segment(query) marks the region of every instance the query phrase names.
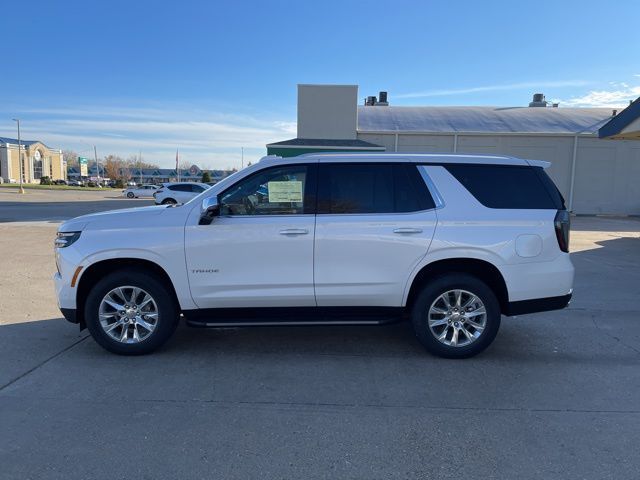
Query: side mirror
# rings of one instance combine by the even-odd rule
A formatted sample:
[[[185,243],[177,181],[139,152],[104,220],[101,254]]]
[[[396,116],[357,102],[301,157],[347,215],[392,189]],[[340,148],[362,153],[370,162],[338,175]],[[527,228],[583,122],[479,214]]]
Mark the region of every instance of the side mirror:
[[[199,223],[199,225],[207,225],[211,224],[214,218],[220,214],[220,207],[216,196],[206,198],[202,201],[201,208],[201,213]]]

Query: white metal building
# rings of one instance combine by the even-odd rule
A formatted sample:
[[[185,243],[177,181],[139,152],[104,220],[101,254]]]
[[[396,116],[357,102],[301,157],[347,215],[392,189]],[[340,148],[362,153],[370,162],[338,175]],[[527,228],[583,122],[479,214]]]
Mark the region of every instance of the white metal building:
[[[626,120],[617,130],[626,132],[636,124],[640,115],[640,102],[636,102],[620,114],[608,108],[568,108],[549,106],[540,95],[527,107],[397,107],[369,98],[365,105],[357,106],[358,87],[354,85],[299,85],[298,90],[298,138],[267,145],[268,153],[289,156],[311,151],[368,151],[381,150],[397,152],[501,154],[553,162],[549,172],[564,195],[570,209],[579,214],[640,214],[640,142],[632,135],[617,135],[612,129],[617,120]],[[598,132],[606,131],[605,139],[599,137]]]

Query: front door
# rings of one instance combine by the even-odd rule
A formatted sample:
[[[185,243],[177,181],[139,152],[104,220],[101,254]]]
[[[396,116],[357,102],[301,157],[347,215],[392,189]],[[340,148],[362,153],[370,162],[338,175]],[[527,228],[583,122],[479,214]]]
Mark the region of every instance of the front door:
[[[313,257],[315,226],[315,165],[302,164],[273,167],[259,171],[237,182],[219,195],[220,215],[209,225],[186,226],[185,240],[186,258],[191,292],[194,302],[201,308],[264,307],[280,307],[284,306],[303,307],[315,306],[313,279]]]

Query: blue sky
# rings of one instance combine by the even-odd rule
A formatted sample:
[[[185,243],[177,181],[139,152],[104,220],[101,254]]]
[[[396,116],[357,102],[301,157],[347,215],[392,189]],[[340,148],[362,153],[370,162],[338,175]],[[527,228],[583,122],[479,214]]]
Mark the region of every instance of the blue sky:
[[[348,1],[179,1],[18,1],[3,4],[2,48],[4,61],[0,81],[0,136],[15,136],[14,116],[22,119],[23,138],[42,140],[53,147],[89,153],[95,143],[101,156],[112,152],[125,157],[142,151],[143,158],[167,167],[173,164],[177,147],[183,159],[207,168],[239,166],[241,146],[245,148],[245,162],[265,154],[264,143],[295,137],[296,83],[347,83],[360,85],[360,97],[387,90],[392,105],[526,105],[533,91],[541,91],[564,106],[623,106],[640,94],[640,36],[630,22],[640,17],[640,2],[621,0],[609,3],[590,1]]]

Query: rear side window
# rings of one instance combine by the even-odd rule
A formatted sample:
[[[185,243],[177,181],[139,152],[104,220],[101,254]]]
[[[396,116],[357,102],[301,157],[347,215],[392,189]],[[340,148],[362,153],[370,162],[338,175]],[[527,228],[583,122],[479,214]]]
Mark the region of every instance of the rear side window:
[[[415,166],[404,164],[356,164],[328,163],[319,165],[318,209],[318,213],[333,214],[399,213],[419,211],[434,208],[434,203],[425,184]]]
[[[476,199],[486,207],[500,209],[563,209],[563,203],[555,185],[545,174],[540,167],[497,165],[476,165],[453,164],[444,166]],[[554,188],[550,192],[550,186],[543,181],[542,174]]]
[[[168,187],[170,190],[175,191],[188,192],[192,192],[192,188],[191,185],[187,184],[180,184],[176,185],[173,185]]]

